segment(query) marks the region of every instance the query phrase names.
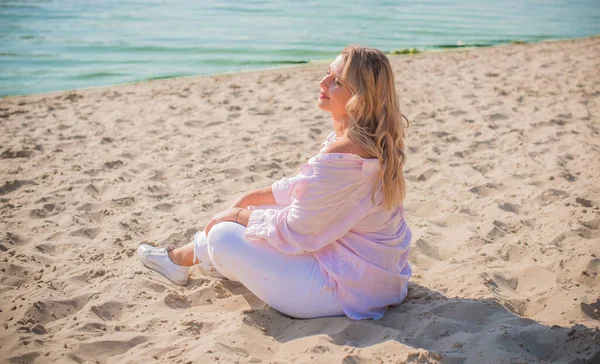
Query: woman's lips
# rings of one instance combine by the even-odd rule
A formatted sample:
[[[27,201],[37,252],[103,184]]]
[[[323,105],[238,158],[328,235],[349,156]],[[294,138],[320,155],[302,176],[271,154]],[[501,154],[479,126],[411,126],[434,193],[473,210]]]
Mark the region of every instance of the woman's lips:
[[[319,96],[320,99],[330,99],[327,97],[323,95],[325,94],[321,93],[320,93]]]

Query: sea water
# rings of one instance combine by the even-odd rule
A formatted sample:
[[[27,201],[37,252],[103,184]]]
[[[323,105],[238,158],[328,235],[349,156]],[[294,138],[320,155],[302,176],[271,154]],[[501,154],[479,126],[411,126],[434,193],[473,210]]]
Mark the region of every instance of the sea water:
[[[262,1],[118,0],[87,1],[83,0],[40,0],[8,1],[0,0],[0,96],[37,93],[131,82],[150,79],[221,73],[282,66],[334,58],[346,45],[354,43],[378,48],[386,52],[408,48],[427,51],[458,47],[492,46],[517,41],[532,42],[551,39],[574,38],[600,34],[600,0],[567,1],[563,0],[446,1],[442,0],[400,1],[318,1],[266,0]]]

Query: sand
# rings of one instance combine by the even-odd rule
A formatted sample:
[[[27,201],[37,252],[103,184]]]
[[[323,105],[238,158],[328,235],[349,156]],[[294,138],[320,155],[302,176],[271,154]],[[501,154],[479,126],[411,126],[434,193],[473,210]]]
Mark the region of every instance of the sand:
[[[392,57],[403,111],[412,122],[407,134],[407,220],[415,236],[410,260],[415,271],[407,300],[378,320],[353,321],[347,318],[291,319],[271,309],[243,287],[194,272],[187,286],[179,288],[141,265],[133,252],[142,239],[182,245],[240,194],[296,173],[298,166],[314,154],[332,127],[331,117],[317,108],[318,82],[327,70],[321,64],[233,74],[150,81],[141,83],[0,99],[0,362],[19,363],[356,363],[465,363],[600,362],[600,57],[600,37],[581,39]]]

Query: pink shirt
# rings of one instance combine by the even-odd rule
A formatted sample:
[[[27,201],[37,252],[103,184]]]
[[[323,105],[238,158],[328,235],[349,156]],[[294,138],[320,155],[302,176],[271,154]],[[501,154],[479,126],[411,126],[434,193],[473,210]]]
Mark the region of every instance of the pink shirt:
[[[408,259],[412,235],[405,221],[403,205],[387,212],[383,207],[383,193],[379,183],[373,204],[371,200],[372,187],[381,166],[377,158],[365,159],[355,154],[339,153],[320,153],[309,159],[308,163],[301,165],[299,174],[293,177],[285,177],[271,185],[277,204],[286,206],[281,209],[252,209],[245,236],[249,241],[263,240],[276,249],[287,254],[313,254],[328,277],[328,286],[337,287],[340,303],[347,316],[353,319],[381,318],[389,305],[396,305],[403,301],[407,293],[407,284],[412,272]],[[336,137],[333,131],[322,144],[327,145]]]

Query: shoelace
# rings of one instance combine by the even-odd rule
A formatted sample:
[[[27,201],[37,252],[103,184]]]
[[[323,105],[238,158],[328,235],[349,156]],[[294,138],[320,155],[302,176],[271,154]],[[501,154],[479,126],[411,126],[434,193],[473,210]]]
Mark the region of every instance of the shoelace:
[[[176,248],[174,245],[170,244],[168,244],[163,247],[159,248],[156,247],[147,251],[147,255],[151,254],[155,254],[157,253],[159,254],[165,252],[166,252],[168,256],[168,253]]]

